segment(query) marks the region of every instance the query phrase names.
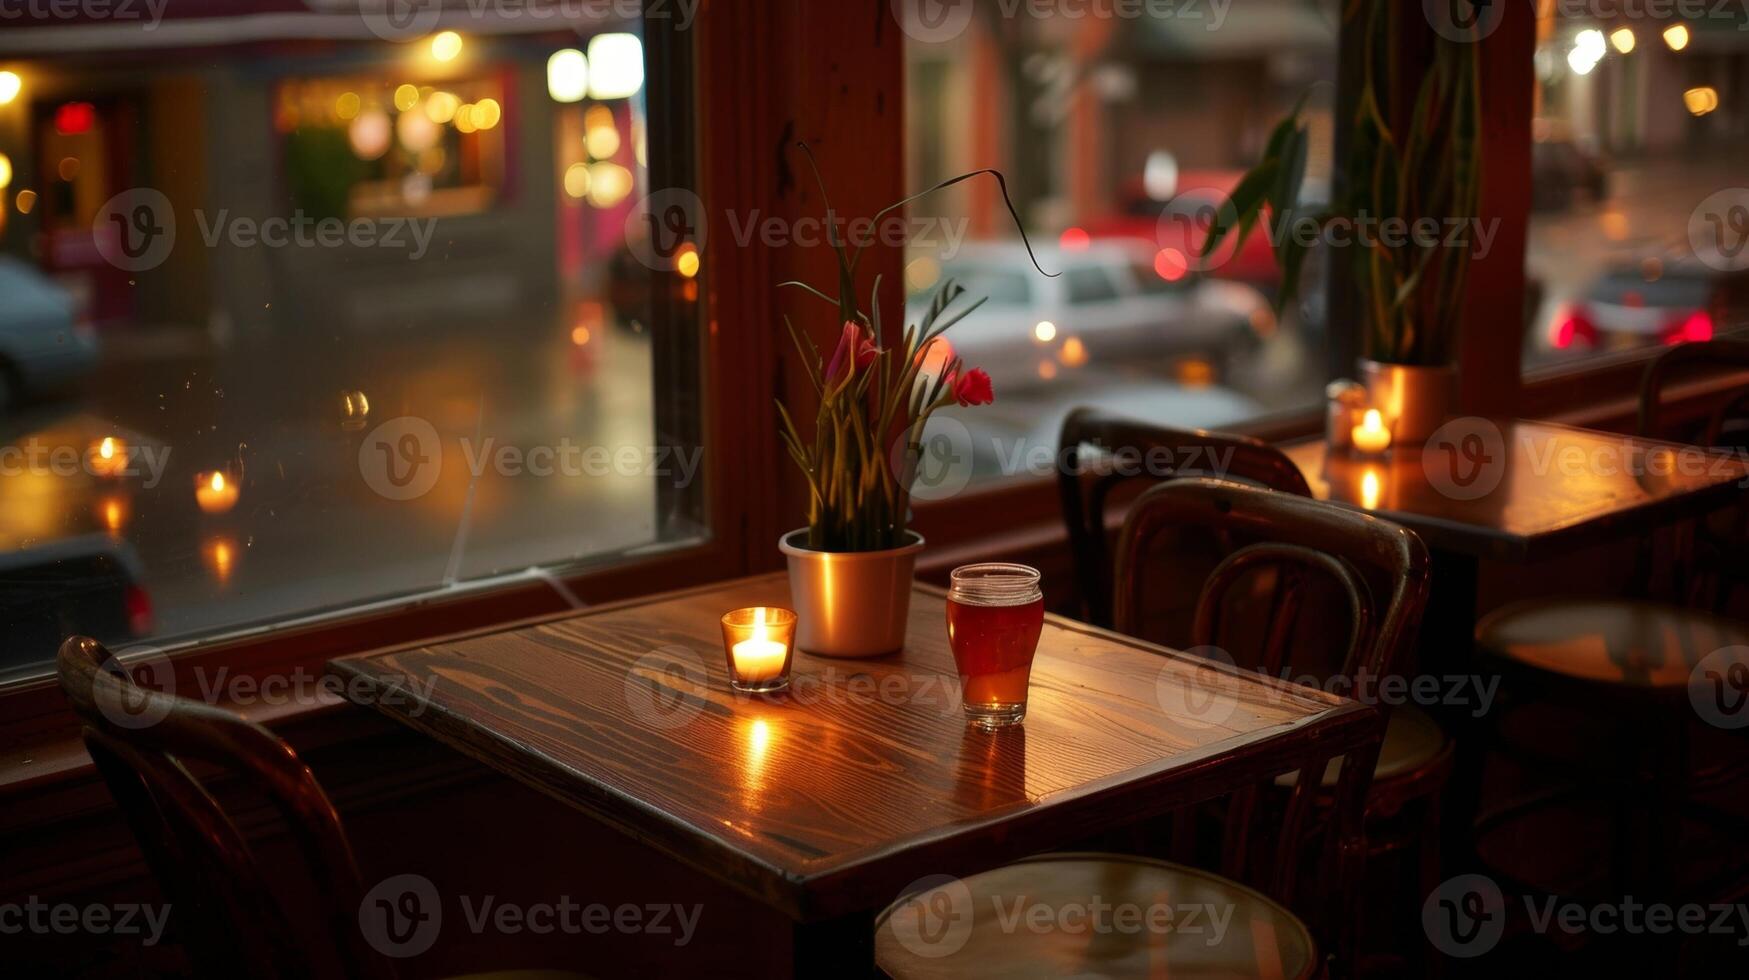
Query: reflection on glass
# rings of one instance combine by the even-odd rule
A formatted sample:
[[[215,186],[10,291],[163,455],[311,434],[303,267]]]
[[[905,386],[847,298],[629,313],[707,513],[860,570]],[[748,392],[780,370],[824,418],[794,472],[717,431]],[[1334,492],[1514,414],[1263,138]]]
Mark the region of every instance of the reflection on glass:
[[[195,494],[197,503],[201,511],[210,514],[221,514],[229,512],[236,504],[239,494],[239,488],[234,480],[229,480],[222,471],[211,471],[197,474],[195,478]]]
[[[234,539],[225,535],[214,535],[202,542],[201,551],[203,560],[214,581],[222,586],[229,584],[237,557],[237,546]]]
[[[125,526],[131,511],[128,498],[120,494],[110,494],[101,498],[98,503],[98,510],[104,527],[111,535],[119,536]]]
[[[1735,29],[1712,33],[1730,41],[1701,50],[1684,23],[1653,22],[1638,30],[1574,8],[1546,4],[1539,17],[1532,157],[1532,205],[1527,262],[1530,284],[1523,363],[1530,372],[1600,355],[1709,339],[1743,327],[1749,298],[1742,276],[1749,266],[1749,191],[1740,191],[1748,104],[1727,98],[1730,82],[1749,68],[1749,48]],[[1749,14],[1733,12],[1743,26],[1749,26]]]
[[[356,17],[309,39],[238,12],[205,19],[198,58],[148,32],[102,40],[87,32],[50,29],[0,74],[0,157],[12,164],[0,203],[0,329],[43,355],[16,365],[25,390],[2,392],[6,451],[44,447],[44,465],[0,478],[0,541],[18,586],[0,590],[0,631],[19,638],[0,659],[0,671],[45,670],[63,631],[87,632],[114,646],[147,637],[160,644],[551,565],[676,545],[702,537],[695,387],[687,376],[704,258],[639,211],[674,143],[675,132],[651,132],[638,23],[593,15],[574,24],[487,9],[464,30],[385,42]],[[102,588],[22,601],[59,569],[76,571]],[[156,615],[129,616],[127,601]]]
[[[92,447],[88,455],[88,465],[93,475],[100,477],[114,477],[122,475],[129,466],[128,447],[124,440],[111,436],[105,436]]]

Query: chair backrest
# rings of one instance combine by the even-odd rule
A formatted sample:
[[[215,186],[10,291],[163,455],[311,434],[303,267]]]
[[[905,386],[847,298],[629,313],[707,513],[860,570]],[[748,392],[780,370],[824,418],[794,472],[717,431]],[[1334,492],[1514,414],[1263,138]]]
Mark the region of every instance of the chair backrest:
[[[1724,611],[1735,589],[1749,583],[1734,557],[1749,548],[1749,498],[1742,498],[1734,510],[1718,519],[1676,525],[1663,535],[1642,537],[1631,582],[1638,595],[1665,595],[1682,602]],[[1702,419],[1683,421],[1671,419],[1665,410],[1666,392],[1671,386],[1720,369],[1749,370],[1749,342],[1717,340],[1679,344],[1648,363],[1640,387],[1637,429],[1639,436],[1749,453],[1749,384],[1727,392]],[[1658,554],[1667,547],[1669,556],[1661,560]]]
[[[1298,655],[1319,638],[1327,641],[1325,676],[1339,675],[1350,685],[1383,677],[1414,641],[1427,594],[1429,559],[1423,542],[1407,528],[1306,497],[1209,478],[1171,480],[1146,491],[1132,504],[1119,537],[1114,613],[1117,630],[1143,637],[1155,605],[1174,606],[1176,621],[1166,643],[1186,649],[1216,645],[1236,667],[1275,673],[1292,667],[1291,680],[1311,673]],[[1377,743],[1337,759],[1328,747],[1310,743],[1299,748],[1291,787],[1277,811],[1258,785],[1239,790],[1200,834],[1191,818],[1178,820],[1178,852],[1202,863],[1213,857],[1197,841],[1218,837],[1220,872],[1252,883],[1299,911],[1323,941],[1345,961],[1352,953],[1359,884],[1360,816],[1379,747]],[[1314,818],[1321,784],[1332,771],[1335,821]],[[1150,574],[1163,568],[1178,580],[1175,587],[1159,588]],[[1146,560],[1165,537],[1171,539],[1165,564]],[[1322,848],[1308,850],[1310,839],[1322,835]],[[1234,634],[1248,633],[1249,649]],[[1383,712],[1375,715],[1382,738]]]
[[[1701,424],[1682,427],[1674,425],[1664,412],[1665,391],[1673,384],[1692,379],[1692,374],[1724,368],[1749,369],[1749,342],[1713,340],[1685,343],[1672,347],[1651,361],[1642,376],[1639,397],[1637,431],[1641,437],[1664,439],[1711,447],[1744,447],[1743,427],[1749,423],[1749,385],[1729,394]]]
[[[1427,595],[1429,560],[1424,544],[1410,530],[1368,515],[1308,498],[1212,479],[1175,480],[1148,490],[1132,506],[1119,539],[1114,617],[1117,630],[1183,647],[1218,646],[1241,668],[1369,685],[1396,668],[1398,657],[1413,643]],[[1163,552],[1166,562],[1149,560]]]
[[[1059,434],[1059,497],[1073,559],[1080,619],[1106,628],[1112,625],[1111,587],[1112,571],[1106,539],[1106,508],[1113,489],[1132,480],[1156,481],[1193,476],[1219,477],[1304,496],[1311,494],[1303,474],[1286,455],[1266,443],[1245,436],[1167,428],[1089,408],[1077,408],[1066,417]]]
[[[337,962],[348,978],[393,978],[393,966],[366,943],[357,915],[364,893],[353,854],[332,803],[290,746],[263,727],[218,707],[137,686],[124,665],[96,640],[75,635],[62,643],[56,660],[60,684],[85,726],[84,739],[94,762],[124,814],[152,871],[171,902],[171,921],[182,938],[197,975],[205,977],[303,977],[322,972],[316,964]],[[324,915],[333,954],[325,960],[291,924],[275,897],[285,883],[267,880],[248,842],[211,792],[189,765],[235,777],[270,802],[286,825],[327,906]]]

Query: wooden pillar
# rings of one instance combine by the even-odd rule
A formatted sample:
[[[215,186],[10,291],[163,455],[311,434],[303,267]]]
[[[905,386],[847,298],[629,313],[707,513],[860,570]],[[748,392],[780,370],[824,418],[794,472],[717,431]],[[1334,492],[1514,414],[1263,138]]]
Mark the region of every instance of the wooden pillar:
[[[722,468],[732,512],[718,511],[744,539],[747,571],[778,567],[777,536],[805,520],[804,486],[776,436],[775,397],[800,405],[812,396],[781,319],[785,312],[823,348],[835,340],[838,326],[833,308],[796,290],[777,291],[777,282],[798,278],[832,294],[838,286],[835,259],[824,238],[825,205],[797,141],[809,144],[827,182],[835,215],[848,224],[904,197],[902,76],[904,37],[887,0],[703,0],[696,27],[701,83],[697,99],[701,154],[701,194],[708,216],[706,342],[720,354],[718,385],[730,386],[707,430],[710,452],[733,455],[733,464]],[[865,250],[856,285],[865,311],[875,275],[882,276],[882,303],[894,332],[903,303],[902,248],[877,243]]]
[[[1502,22],[1481,43],[1481,96],[1482,188],[1479,215],[1493,233],[1488,252],[1474,261],[1469,275],[1467,307],[1459,330],[1460,406],[1470,414],[1508,416],[1520,411],[1522,357],[1528,314],[1526,310],[1526,250],[1531,201],[1531,123],[1537,88],[1533,70],[1537,21],[1535,9],[1529,4],[1505,4]]]

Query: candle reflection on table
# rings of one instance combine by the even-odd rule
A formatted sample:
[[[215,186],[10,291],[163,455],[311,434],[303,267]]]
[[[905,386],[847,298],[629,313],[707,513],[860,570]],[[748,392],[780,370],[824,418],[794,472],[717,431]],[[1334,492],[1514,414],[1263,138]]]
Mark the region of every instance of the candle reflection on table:
[[[776,737],[777,724],[765,718],[742,718],[738,727],[742,746],[743,769],[740,789],[743,805],[750,810],[764,810],[763,799],[768,783],[768,766]]]
[[[1381,494],[1381,477],[1376,468],[1368,466],[1363,472],[1361,480],[1361,491],[1359,501],[1360,506],[1368,510],[1374,510],[1378,508]]]

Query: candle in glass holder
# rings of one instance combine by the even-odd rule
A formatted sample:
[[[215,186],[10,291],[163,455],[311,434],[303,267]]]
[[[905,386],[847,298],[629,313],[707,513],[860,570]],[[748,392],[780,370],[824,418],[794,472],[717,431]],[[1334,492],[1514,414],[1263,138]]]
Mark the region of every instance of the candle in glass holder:
[[[1391,434],[1384,424],[1379,409],[1367,409],[1362,422],[1351,431],[1352,446],[1362,454],[1377,455],[1387,451],[1391,443]]]
[[[237,501],[239,493],[237,485],[220,470],[197,474],[196,479],[195,493],[197,504],[203,512],[211,514],[222,514],[232,509]]]
[[[721,620],[724,644],[732,689],[743,692],[762,693],[782,690],[788,687],[791,656],[797,616],[793,611],[778,607],[748,607],[725,614]]]

